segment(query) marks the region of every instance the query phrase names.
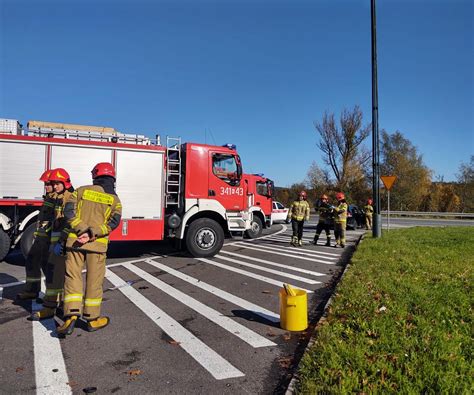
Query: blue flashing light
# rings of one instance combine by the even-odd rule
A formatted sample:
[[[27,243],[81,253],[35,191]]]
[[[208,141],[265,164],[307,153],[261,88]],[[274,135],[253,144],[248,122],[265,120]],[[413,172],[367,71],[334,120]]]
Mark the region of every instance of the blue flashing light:
[[[232,150],[236,150],[236,145],[234,144],[226,143],[228,144],[224,144],[223,147],[226,147]]]
[[[264,173],[254,173],[255,177],[256,176],[264,177]]]

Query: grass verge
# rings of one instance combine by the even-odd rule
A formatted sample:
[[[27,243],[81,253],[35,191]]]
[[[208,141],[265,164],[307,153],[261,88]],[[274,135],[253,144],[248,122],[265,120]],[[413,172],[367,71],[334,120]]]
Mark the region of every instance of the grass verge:
[[[415,228],[389,231],[380,239],[365,238],[352,258],[351,266],[338,287],[327,318],[318,325],[316,339],[310,350],[304,355],[299,368],[297,393],[473,393],[472,330],[472,294],[474,253],[474,228],[460,227],[444,228]]]

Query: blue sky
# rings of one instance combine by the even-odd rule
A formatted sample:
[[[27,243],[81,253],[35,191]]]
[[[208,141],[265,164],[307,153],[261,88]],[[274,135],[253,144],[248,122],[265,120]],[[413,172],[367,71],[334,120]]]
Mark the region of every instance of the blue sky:
[[[0,117],[15,118],[26,124],[29,119],[110,126],[127,133],[180,136],[185,141],[237,144],[246,172],[263,172],[282,187],[303,180],[312,161],[322,165],[313,122],[321,119],[325,110],[339,114],[344,107],[361,106],[366,125],[371,118],[370,0],[272,1],[268,0],[174,1],[46,1],[0,0]],[[427,166],[446,180],[453,180],[461,161],[467,162],[474,151],[473,2],[469,0],[379,0],[377,4],[379,75],[379,127],[391,132],[399,130],[418,147]]]

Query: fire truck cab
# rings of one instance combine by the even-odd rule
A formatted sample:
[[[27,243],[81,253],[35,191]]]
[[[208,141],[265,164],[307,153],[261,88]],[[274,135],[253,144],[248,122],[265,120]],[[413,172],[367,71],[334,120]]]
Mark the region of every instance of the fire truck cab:
[[[248,209],[252,215],[252,219],[251,228],[245,232],[246,236],[249,238],[255,238],[261,235],[263,229],[272,225],[272,219],[271,215],[272,211],[272,197],[274,193],[274,185],[273,181],[263,176],[263,174],[244,174],[243,179],[247,189]]]
[[[0,260],[19,243],[25,255],[32,243],[38,209],[42,206],[43,184],[37,180],[44,170],[61,167],[67,170],[75,187],[91,184],[91,170],[97,162],[111,162],[117,172],[116,189],[123,205],[123,214],[121,224],[110,236],[110,241],[162,240],[170,237],[183,243],[193,256],[206,257],[215,255],[223,245],[224,237],[235,232],[243,233],[251,228],[252,215],[247,205],[241,160],[234,145],[215,146],[193,143],[181,144],[181,138],[166,138],[166,145],[162,145],[158,135],[156,142],[142,135],[123,134],[110,128],[30,121],[24,131],[16,120],[0,119],[0,156],[2,163],[0,170]]]

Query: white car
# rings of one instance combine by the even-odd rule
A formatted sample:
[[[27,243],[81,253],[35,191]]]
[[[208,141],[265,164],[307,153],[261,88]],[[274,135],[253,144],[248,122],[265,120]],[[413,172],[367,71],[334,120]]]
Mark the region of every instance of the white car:
[[[283,221],[287,223],[291,222],[287,219],[289,209],[285,207],[281,203],[277,201],[273,201],[272,213],[271,215],[273,224],[274,223],[278,221]]]

